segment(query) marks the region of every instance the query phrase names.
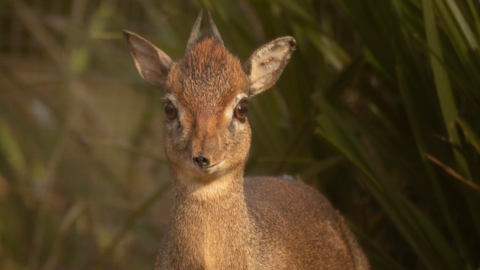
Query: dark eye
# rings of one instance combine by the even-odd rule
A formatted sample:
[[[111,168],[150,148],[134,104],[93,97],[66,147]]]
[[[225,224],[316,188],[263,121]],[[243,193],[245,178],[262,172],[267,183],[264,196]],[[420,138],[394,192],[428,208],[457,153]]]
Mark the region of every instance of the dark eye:
[[[168,102],[165,106],[165,114],[168,121],[170,121],[176,118],[177,114],[177,110],[175,106],[170,102]]]
[[[234,113],[235,118],[239,119],[240,120],[245,120],[248,110],[248,106],[247,108],[248,102],[245,100],[241,100],[235,108]]]

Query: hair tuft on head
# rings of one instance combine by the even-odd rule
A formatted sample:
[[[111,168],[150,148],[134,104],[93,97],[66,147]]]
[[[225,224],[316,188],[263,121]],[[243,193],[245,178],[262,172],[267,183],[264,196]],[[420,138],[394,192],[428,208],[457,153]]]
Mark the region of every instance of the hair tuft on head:
[[[198,36],[200,29],[203,12],[203,9],[202,9],[197,17],[189,38],[188,40],[186,52],[187,50],[187,52],[191,50],[195,44],[198,38]]]

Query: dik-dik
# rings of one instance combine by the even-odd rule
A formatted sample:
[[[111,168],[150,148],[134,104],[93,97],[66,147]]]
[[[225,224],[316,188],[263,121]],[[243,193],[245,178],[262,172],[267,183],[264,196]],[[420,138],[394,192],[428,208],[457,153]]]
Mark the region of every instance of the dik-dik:
[[[337,212],[324,197],[312,188],[298,181],[272,177],[243,178],[244,169],[250,149],[251,131],[247,117],[248,105],[252,98],[275,84],[295,50],[296,42],[293,37],[282,37],[268,43],[257,49],[244,64],[227,50],[211,17],[210,22],[211,30],[199,37],[202,12],[200,12],[188,41],[185,57],[173,62],[169,56],[146,40],[132,32],[124,31],[124,36],[137,68],[143,79],[164,92],[165,115],[164,132],[164,145],[171,170],[173,199],[172,222],[161,246],[155,269],[205,270],[256,269],[356,269],[369,269],[369,265],[356,240]]]

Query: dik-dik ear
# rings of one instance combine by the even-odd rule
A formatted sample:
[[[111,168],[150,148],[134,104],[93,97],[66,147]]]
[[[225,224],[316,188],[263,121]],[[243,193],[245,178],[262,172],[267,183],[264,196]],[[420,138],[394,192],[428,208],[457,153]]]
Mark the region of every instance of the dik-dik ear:
[[[143,79],[154,86],[164,91],[165,82],[172,63],[171,58],[161,50],[156,47],[145,39],[130,31],[124,30],[123,35],[127,43],[127,46],[134,60],[137,69]]]
[[[243,68],[247,75],[249,76],[251,84],[250,96],[260,93],[274,85],[282,73],[296,47],[296,42],[294,38],[288,36],[279,38],[268,43],[257,49],[244,64]]]

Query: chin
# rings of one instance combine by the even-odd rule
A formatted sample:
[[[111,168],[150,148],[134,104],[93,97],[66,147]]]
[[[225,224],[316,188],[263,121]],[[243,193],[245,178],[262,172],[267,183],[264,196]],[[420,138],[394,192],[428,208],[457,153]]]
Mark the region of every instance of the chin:
[[[195,172],[196,178],[201,179],[202,182],[211,182],[221,178],[231,172],[232,168],[228,166],[226,166],[226,162],[222,161],[216,165],[206,168],[195,168]]]

